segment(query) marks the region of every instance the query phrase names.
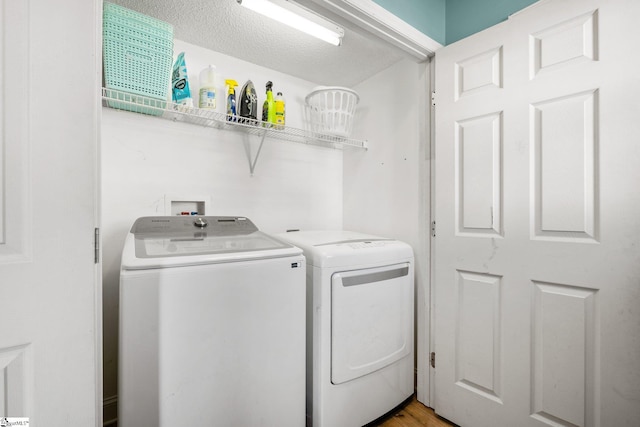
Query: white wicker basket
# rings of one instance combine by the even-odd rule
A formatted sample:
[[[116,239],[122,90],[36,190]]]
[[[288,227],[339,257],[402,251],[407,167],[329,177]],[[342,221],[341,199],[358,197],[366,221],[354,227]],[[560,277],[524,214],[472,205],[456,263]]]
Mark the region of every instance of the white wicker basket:
[[[358,93],[350,89],[342,87],[327,87],[321,86],[316,88],[305,97],[305,121],[309,131],[317,133],[324,133],[345,138],[350,136],[353,126],[353,121],[359,99]]]

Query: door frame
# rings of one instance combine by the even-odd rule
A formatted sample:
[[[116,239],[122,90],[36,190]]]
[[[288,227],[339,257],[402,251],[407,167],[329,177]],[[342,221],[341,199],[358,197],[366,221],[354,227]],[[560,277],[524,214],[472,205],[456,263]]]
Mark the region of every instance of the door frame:
[[[94,216],[96,223],[96,257],[94,285],[96,289],[95,307],[94,311],[95,319],[95,327],[96,381],[96,427],[104,427],[104,372],[103,365],[104,361],[102,314],[102,238],[100,231],[102,225],[101,184],[101,166],[102,104],[101,90],[103,77],[102,72],[102,18],[103,0],[95,0],[95,16],[94,20],[96,24],[95,31],[95,63],[98,87],[94,93],[98,105],[95,123],[96,127],[95,146],[96,150],[94,184],[94,203],[95,209]]]
[[[434,54],[429,64],[430,84],[428,95],[430,99],[429,118],[430,127],[429,142],[429,161],[430,173],[428,177],[429,199],[429,211],[428,220],[429,232],[428,236],[429,254],[429,272],[428,283],[429,295],[428,308],[429,312],[428,343],[429,350],[427,359],[428,385],[429,407],[433,406],[435,394],[435,369],[431,363],[431,353],[435,351],[434,286],[435,241],[436,233],[435,202],[435,136],[436,95],[435,90],[435,67],[437,58]]]
[[[95,423],[96,427],[103,427],[104,423],[103,413],[104,407],[103,351],[102,314],[102,237],[100,231],[102,222],[101,211],[101,157],[100,152],[102,129],[102,98],[101,94],[102,80],[102,18],[103,0],[94,0],[94,18],[95,26],[94,30],[95,50],[94,60],[96,73],[95,77],[97,85],[96,89],[92,95],[96,104],[95,127],[95,137],[93,141],[95,147],[94,174],[93,184],[94,188],[94,211],[93,215],[96,229],[95,240],[94,244],[96,253],[94,275],[95,299],[94,303],[95,353],[95,381],[96,393],[95,410],[96,416]]]
[[[94,122],[95,128],[95,136],[94,140],[96,156],[94,162],[94,216],[96,231],[95,239],[96,253],[94,276],[95,296],[94,306],[95,350],[95,383],[96,391],[95,412],[96,416],[95,421],[96,427],[103,427],[104,422],[103,415],[104,408],[103,383],[103,336],[102,259],[103,247],[102,249],[101,226],[101,140],[102,107],[101,88],[103,79],[102,58],[102,52],[103,38],[102,34],[103,22],[103,0],[94,0],[94,18],[95,26],[94,41],[94,55],[97,87],[92,95],[97,106]]]
[[[424,256],[424,264],[421,271],[416,271],[417,282],[416,287],[416,375],[417,379],[416,390],[416,397],[418,401],[429,407],[432,403],[433,393],[433,370],[430,364],[430,355],[433,350],[433,318],[432,281],[433,240],[431,226],[433,218],[433,210],[434,138],[435,109],[432,99],[434,87],[435,56],[431,56],[422,66],[421,72],[426,74],[425,83],[420,107],[423,120],[420,124],[420,150],[419,175],[421,191],[420,198],[420,224],[419,231],[421,238],[421,247],[418,253]]]

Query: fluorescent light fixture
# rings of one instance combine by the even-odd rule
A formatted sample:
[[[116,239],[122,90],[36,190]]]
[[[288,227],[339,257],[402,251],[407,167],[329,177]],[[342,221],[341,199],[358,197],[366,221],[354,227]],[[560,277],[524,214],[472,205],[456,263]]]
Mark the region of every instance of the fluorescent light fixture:
[[[344,30],[333,23],[318,15],[288,0],[236,0],[239,4],[277,21],[325,41],[336,46],[340,45],[344,34]]]

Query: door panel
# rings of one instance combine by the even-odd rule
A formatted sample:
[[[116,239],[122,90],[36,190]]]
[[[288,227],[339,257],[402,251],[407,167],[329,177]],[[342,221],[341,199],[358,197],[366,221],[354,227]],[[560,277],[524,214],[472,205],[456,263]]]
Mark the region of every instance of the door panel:
[[[437,51],[436,58],[436,122],[435,203],[437,228],[434,253],[435,379],[435,409],[439,414],[464,426],[640,426],[640,311],[640,191],[640,153],[639,58],[633,54],[633,40],[640,40],[640,2],[629,0],[551,0],[538,3],[501,24]]]
[[[501,160],[502,148],[502,116],[499,112],[483,116],[472,118],[456,122],[455,162],[456,174],[456,212],[458,228],[457,235],[473,234],[488,237],[501,235],[502,185]]]
[[[501,375],[501,353],[502,339],[500,334],[501,312],[500,303],[502,278],[496,275],[458,271],[457,292],[457,303],[458,307],[456,323],[458,329],[456,333],[457,338],[455,360],[455,380],[458,385],[491,400],[502,403]]]
[[[532,237],[544,240],[569,240],[576,239],[596,240],[596,225],[599,221],[596,217],[595,204],[598,188],[595,173],[598,116],[596,115],[598,94],[597,90],[592,90],[582,93],[574,94],[558,99],[546,100],[532,105],[530,123],[532,135],[532,157],[531,190],[533,199],[531,215],[534,219],[533,224]]]
[[[586,419],[595,421],[597,366],[601,363],[599,359],[597,327],[598,294],[596,290],[559,284],[538,282],[533,281],[534,292],[532,312],[532,416],[548,424],[558,422],[581,426],[586,425]]]
[[[535,78],[540,72],[546,72],[565,67],[571,62],[590,61],[598,61],[597,54],[597,9],[560,23],[552,25],[530,35],[531,79]]]

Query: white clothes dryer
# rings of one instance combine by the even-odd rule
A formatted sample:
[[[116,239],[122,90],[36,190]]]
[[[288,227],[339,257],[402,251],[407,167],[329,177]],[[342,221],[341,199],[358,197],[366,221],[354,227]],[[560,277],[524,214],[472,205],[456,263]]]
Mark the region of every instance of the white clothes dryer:
[[[249,219],[240,217],[176,217],[139,217],[127,236],[123,251],[120,284],[119,374],[118,425],[122,427],[225,426],[280,426],[299,427],[305,423],[305,260],[301,250],[259,231]]]
[[[316,427],[359,427],[380,417],[410,397],[414,391],[414,260],[412,248],[404,242],[353,232],[302,231],[279,234],[279,237],[303,249],[307,263],[307,424]]]

